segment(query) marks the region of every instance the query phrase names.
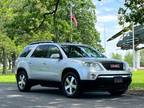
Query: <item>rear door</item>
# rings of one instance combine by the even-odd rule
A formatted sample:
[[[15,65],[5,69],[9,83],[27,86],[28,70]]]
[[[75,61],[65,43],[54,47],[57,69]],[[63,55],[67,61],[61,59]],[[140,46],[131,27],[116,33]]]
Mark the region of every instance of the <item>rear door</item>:
[[[36,48],[29,59],[28,63],[29,65],[30,70],[32,79],[43,79],[45,76],[45,70],[46,66],[45,68],[45,62],[44,62],[47,56],[48,49],[48,45],[40,45],[36,47]]]
[[[29,60],[29,65],[31,73],[32,79],[49,80],[58,81],[60,78],[60,72],[62,71],[62,67],[63,61],[64,60],[60,59],[60,55],[61,57],[62,55],[58,47],[55,45],[45,44],[47,45],[39,45],[34,51]],[[54,57],[55,55],[59,55],[59,57],[58,58]]]

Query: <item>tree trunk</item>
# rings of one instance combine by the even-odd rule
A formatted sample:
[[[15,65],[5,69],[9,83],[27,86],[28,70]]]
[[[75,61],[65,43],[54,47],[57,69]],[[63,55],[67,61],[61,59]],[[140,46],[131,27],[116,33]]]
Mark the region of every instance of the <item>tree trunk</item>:
[[[9,70],[13,69],[12,68],[12,65],[10,57],[8,60],[9,64]]]
[[[6,50],[5,48],[2,48],[2,54],[3,52],[2,56],[3,60],[2,59],[3,69],[2,74],[6,74],[7,63],[7,59]]]
[[[15,51],[12,55],[12,73],[14,73],[15,64],[16,58],[16,54]]]

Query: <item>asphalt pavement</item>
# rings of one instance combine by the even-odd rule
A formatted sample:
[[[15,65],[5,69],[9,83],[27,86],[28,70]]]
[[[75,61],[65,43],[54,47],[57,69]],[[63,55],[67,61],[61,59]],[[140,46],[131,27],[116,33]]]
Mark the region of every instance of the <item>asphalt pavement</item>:
[[[0,108],[144,108],[144,95],[125,94],[119,97],[116,97],[110,96],[110,94],[106,92],[97,92],[85,93],[78,98],[74,98],[74,99],[67,98],[57,89],[53,88],[49,88],[38,86],[33,87],[31,91],[29,92],[19,92],[17,88],[16,84],[0,84]]]

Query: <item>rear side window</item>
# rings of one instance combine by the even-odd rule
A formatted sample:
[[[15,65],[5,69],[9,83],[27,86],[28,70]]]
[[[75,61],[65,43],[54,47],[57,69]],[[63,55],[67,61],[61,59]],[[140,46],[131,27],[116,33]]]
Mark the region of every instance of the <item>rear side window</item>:
[[[45,58],[47,57],[48,47],[48,45],[41,45],[37,47],[33,53],[31,57]]]
[[[31,52],[32,48],[33,47],[26,47],[22,53],[21,53],[20,57],[25,57]]]
[[[40,58],[52,58],[50,57],[54,54],[60,54],[60,51],[57,46],[51,45],[41,45],[37,47],[31,56],[31,57]]]

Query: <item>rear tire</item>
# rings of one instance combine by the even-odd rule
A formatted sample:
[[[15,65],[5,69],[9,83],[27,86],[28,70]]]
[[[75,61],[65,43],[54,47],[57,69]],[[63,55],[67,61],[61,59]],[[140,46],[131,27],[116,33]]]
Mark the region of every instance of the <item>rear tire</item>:
[[[23,92],[30,91],[31,87],[30,83],[28,79],[27,73],[25,71],[21,70],[22,71],[19,71],[16,78],[17,80],[17,86],[20,92],[21,91]]]
[[[68,72],[67,75],[66,73],[62,79],[62,88],[64,95],[70,98],[77,97],[80,93],[80,85],[79,84],[80,80],[78,76],[72,72]]]

